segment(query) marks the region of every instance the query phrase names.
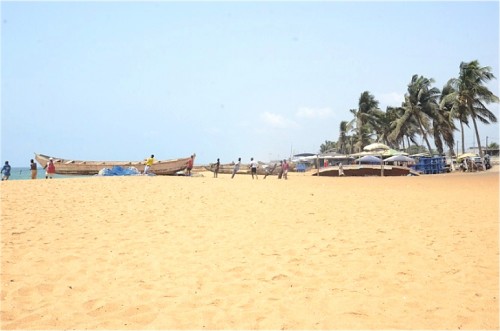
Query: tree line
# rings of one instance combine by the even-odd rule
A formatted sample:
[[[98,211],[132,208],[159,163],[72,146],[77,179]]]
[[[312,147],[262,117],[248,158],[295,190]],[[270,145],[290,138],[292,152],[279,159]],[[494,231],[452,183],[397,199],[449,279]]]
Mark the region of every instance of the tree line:
[[[410,146],[420,152],[425,151],[433,153],[428,137],[433,138],[437,153],[443,156],[446,145],[453,156],[455,144],[454,131],[460,131],[462,136],[461,143],[462,154],[465,152],[464,126],[473,127],[479,147],[479,155],[483,156],[478,125],[478,121],[485,124],[497,123],[497,118],[486,106],[492,103],[499,103],[499,98],[484,85],[495,77],[489,66],[481,67],[478,60],[460,63],[458,78],[450,78],[441,90],[433,86],[434,79],[414,74],[408,86],[402,103],[399,107],[388,106],[385,112],[379,108],[379,103],[369,91],[362,92],[358,102],[358,109],[349,109],[354,118],[350,121],[341,121],[338,141],[326,141],[320,147],[321,154],[332,149],[343,154],[353,154],[361,151],[364,146],[374,142],[381,142],[392,148],[407,150]],[[419,136],[426,146],[420,146],[417,142]]]

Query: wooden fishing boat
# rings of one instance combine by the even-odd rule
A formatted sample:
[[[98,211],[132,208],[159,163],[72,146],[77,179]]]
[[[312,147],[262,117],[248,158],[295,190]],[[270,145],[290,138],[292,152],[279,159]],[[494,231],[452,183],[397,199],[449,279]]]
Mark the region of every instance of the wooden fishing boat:
[[[344,165],[343,168],[344,172],[344,176],[348,177],[353,176],[381,176],[381,165]],[[383,176],[409,176],[407,175],[418,176],[419,173],[407,167],[399,166],[394,166],[384,165]],[[339,176],[339,166],[328,166],[330,167],[321,168],[319,171],[319,176]],[[318,171],[316,170],[312,170],[312,175],[317,177]]]
[[[85,161],[66,159],[35,153],[35,159],[44,169],[51,157],[55,165],[56,174],[73,175],[93,175],[98,174],[101,169],[106,168],[111,168],[114,166],[120,166],[124,168],[134,167],[142,173],[144,169],[146,161]],[[157,175],[175,175],[176,173],[185,169],[190,158],[184,158],[159,161],[155,161],[150,168],[151,172]]]

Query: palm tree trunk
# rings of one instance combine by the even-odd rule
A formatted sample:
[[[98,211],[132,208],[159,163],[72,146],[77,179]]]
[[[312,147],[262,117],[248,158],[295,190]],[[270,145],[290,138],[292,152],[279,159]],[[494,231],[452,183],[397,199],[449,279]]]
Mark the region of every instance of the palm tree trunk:
[[[419,117],[417,117],[418,122],[421,133],[427,145],[429,153],[432,157],[432,150],[429,142],[427,138],[427,136],[423,128],[421,121]]]
[[[479,151],[479,155],[482,159],[483,155],[482,150],[480,137],[479,136],[479,132],[477,126],[476,119],[475,121],[475,116],[471,116],[473,121],[476,137],[478,144]]]
[[[461,131],[461,137],[462,141],[461,139],[462,154],[466,153],[465,152],[465,145],[464,128],[463,123],[460,119]]]

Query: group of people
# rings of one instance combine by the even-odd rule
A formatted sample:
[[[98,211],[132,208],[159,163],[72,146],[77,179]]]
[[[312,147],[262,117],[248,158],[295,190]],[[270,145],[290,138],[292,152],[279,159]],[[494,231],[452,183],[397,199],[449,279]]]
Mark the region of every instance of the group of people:
[[[46,171],[45,175],[46,179],[54,177],[56,170],[55,165],[51,157],[44,168]],[[284,178],[286,180],[288,177],[289,165],[285,159],[280,162],[280,170],[278,174],[278,179]],[[8,180],[11,175],[11,167],[8,160],[5,163],[1,170],[2,176],[2,180]],[[252,179],[258,179],[257,170],[259,164],[252,156],[249,166],[251,170]],[[143,174],[146,174],[150,173],[151,168],[155,161],[153,153],[146,161]],[[194,164],[194,159],[197,154],[192,154],[189,159],[186,166],[186,175],[190,177]],[[31,179],[37,179],[37,166],[34,160],[30,159]],[[233,178],[240,169],[241,165],[241,158],[238,158],[238,162],[234,164],[231,178]],[[214,178],[217,178],[220,168],[220,159],[218,158],[214,168]],[[264,179],[274,171],[277,165],[275,163],[274,166],[265,168],[265,172]]]
[[[287,179],[288,169],[289,171],[289,165],[285,159],[280,162],[280,171],[278,174],[278,179],[282,178]],[[258,179],[257,170],[259,164],[252,156],[249,167],[251,171],[252,179]],[[234,165],[231,178],[233,178],[240,169],[241,165],[241,158],[242,157],[238,158],[238,162]],[[220,161],[221,160],[217,159],[217,163],[215,165],[214,173],[214,177],[217,178],[220,165]],[[273,172],[276,167],[276,163],[272,168],[267,167],[265,170],[266,172],[264,179]]]
[[[55,174],[55,166],[52,158],[50,158],[49,161],[44,168],[46,171],[46,179],[50,178],[52,179]],[[8,180],[11,175],[11,169],[12,169],[9,163],[9,161],[5,161],[5,163],[1,170],[2,177],[1,181]],[[37,171],[37,166],[34,160],[32,158],[30,161],[31,179],[36,179],[37,177],[38,169]]]

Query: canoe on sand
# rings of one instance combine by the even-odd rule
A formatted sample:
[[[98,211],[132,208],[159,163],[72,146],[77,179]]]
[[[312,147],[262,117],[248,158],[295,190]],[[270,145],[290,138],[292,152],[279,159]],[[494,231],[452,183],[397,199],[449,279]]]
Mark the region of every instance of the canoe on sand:
[[[111,168],[114,166],[120,166],[125,168],[130,167],[134,167],[141,172],[143,172],[145,166],[146,160],[140,161],[86,161],[66,159],[35,153],[35,159],[41,166],[45,168],[51,157],[55,165],[56,174],[73,175],[93,175],[98,174],[101,169],[106,168]],[[174,175],[179,171],[184,170],[187,166],[188,161],[190,157],[178,159],[155,161],[149,170],[156,175]]]

